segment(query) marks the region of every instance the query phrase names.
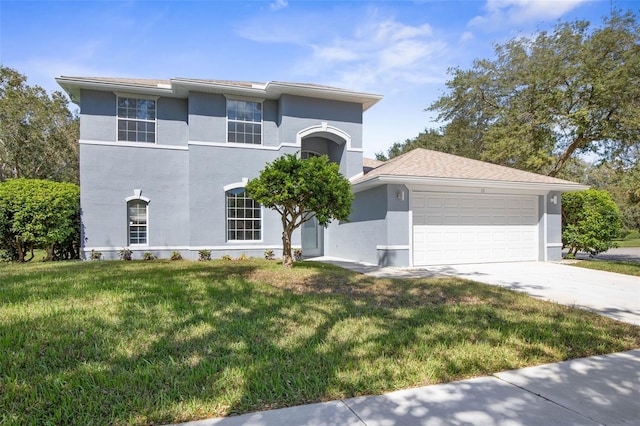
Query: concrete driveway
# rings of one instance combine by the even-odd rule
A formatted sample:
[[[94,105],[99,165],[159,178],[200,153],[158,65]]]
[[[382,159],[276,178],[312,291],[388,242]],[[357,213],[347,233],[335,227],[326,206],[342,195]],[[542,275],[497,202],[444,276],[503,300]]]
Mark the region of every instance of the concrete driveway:
[[[454,276],[493,285],[497,285],[519,291],[525,292],[534,297],[567,305],[581,307],[624,322],[640,325],[640,277],[582,268],[565,264],[545,262],[523,262],[436,266],[412,269],[381,267],[373,265],[351,262],[347,260],[327,258],[316,258],[318,260],[377,277],[417,278],[421,277]]]
[[[538,262],[506,263],[444,266],[429,268],[428,272],[460,277],[525,292],[534,297],[559,303],[588,309],[612,318],[634,324],[640,325],[640,277],[576,267],[565,264]]]

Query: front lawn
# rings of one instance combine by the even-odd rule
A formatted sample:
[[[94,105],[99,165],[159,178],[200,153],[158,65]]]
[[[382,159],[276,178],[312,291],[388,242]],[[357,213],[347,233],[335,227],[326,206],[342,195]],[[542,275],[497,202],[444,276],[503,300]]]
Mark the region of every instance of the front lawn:
[[[615,240],[619,247],[640,247],[640,231],[633,231],[623,238],[624,239]]]
[[[640,347],[640,329],[589,312],[537,300],[517,292],[454,278],[406,280],[375,279],[319,263],[300,262],[291,270],[284,270],[275,262],[251,260],[202,262],[136,261],[0,264],[0,424],[157,424],[186,421],[369,394],[484,375],[498,371]]]
[[[640,263],[636,262],[615,261],[595,260],[581,260],[571,264],[571,265],[589,269],[601,270],[610,272],[614,272],[629,275],[640,276]]]

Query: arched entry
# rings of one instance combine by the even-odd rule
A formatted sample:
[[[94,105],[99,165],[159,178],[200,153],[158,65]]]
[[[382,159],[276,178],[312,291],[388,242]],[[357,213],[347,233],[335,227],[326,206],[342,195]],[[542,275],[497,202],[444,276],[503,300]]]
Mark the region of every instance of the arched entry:
[[[330,161],[339,165],[340,169],[343,173],[346,168],[345,159],[345,152],[350,147],[351,141],[351,137],[345,132],[326,123],[319,125],[309,127],[297,133],[297,142],[301,148],[301,158],[308,158],[316,156],[327,155]],[[302,249],[304,257],[311,257],[322,256],[324,252],[324,228],[320,226],[315,217],[302,225]]]

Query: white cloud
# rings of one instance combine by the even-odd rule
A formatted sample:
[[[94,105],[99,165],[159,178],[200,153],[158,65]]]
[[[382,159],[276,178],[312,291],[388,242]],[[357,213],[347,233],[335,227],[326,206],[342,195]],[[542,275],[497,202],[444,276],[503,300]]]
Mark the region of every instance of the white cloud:
[[[396,83],[409,82],[420,84],[445,81],[441,72],[434,72],[432,64],[438,61],[440,54],[446,50],[446,43],[434,37],[431,27],[427,24],[407,25],[392,18],[376,19],[376,15],[356,26],[351,32],[327,39],[320,36],[315,39],[312,45],[311,55],[300,60],[296,69],[298,73],[316,81],[321,78],[325,83],[360,90],[380,90],[385,83]]]
[[[539,21],[540,20],[552,20],[557,19],[589,0],[564,0],[560,1],[542,0],[488,0],[483,8],[487,13],[475,17],[469,21],[469,26],[482,28],[488,30],[496,30],[508,25]]]
[[[276,0],[270,4],[270,8],[273,10],[278,10],[284,8],[288,6],[288,1],[286,0]]]

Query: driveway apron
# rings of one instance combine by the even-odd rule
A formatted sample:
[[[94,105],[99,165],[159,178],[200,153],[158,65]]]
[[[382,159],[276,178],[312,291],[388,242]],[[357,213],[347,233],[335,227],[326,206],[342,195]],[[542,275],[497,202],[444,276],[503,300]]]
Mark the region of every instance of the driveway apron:
[[[587,269],[564,264],[541,262],[515,262],[505,263],[437,266],[423,270],[415,269],[411,271],[411,276],[421,276],[446,275],[459,277],[525,292],[534,297],[567,305],[588,309],[617,320],[640,325],[640,278],[633,276],[603,271]]]

